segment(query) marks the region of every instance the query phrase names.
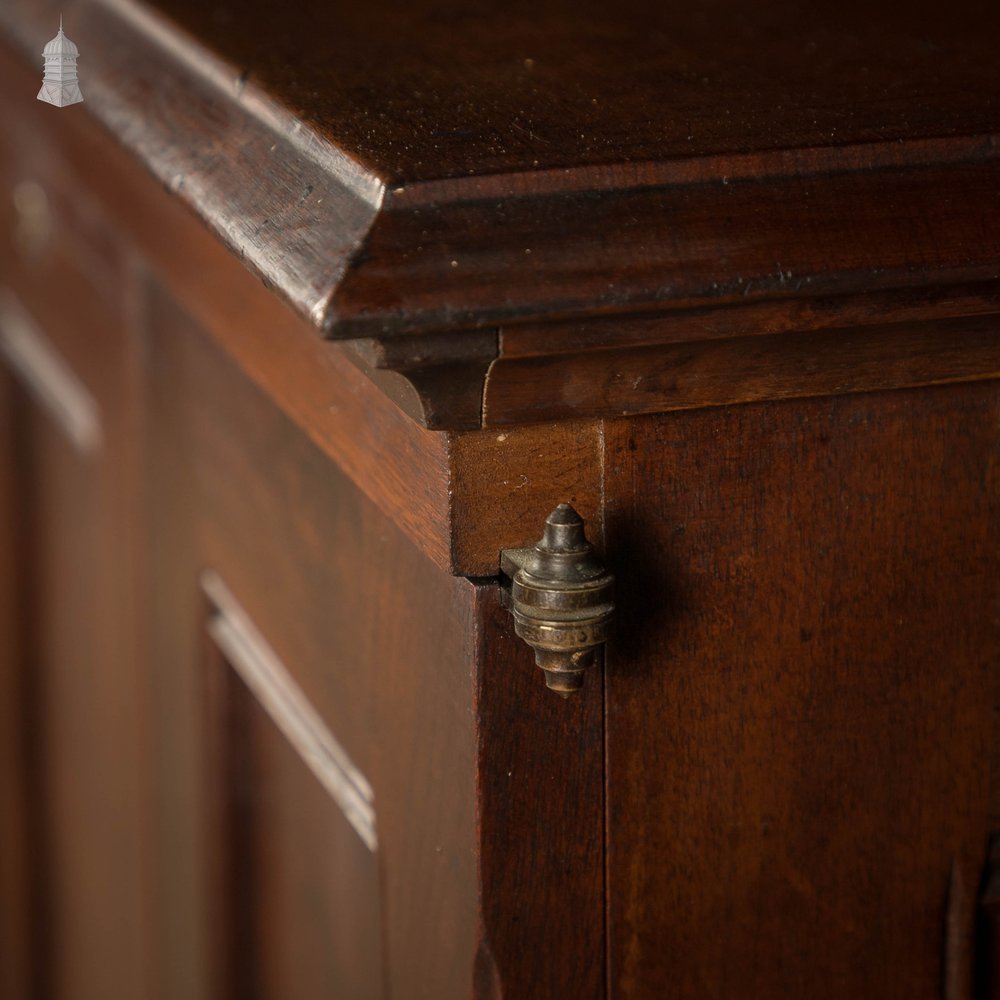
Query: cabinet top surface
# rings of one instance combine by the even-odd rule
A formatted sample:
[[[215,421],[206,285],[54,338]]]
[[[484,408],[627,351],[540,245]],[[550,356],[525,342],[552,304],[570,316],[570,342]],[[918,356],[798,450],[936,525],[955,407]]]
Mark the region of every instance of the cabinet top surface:
[[[596,393],[606,411],[652,410],[675,400],[682,344],[767,334],[793,341],[800,333],[1000,312],[1000,114],[1000,4],[960,0],[956,4],[867,2],[705,0],[699,4],[580,0],[386,0],[371,4],[229,0],[8,0],[0,6],[0,27],[35,63],[63,13],[67,33],[78,46],[83,105],[40,112],[38,132],[94,116],[306,319],[328,337],[353,341],[365,368],[400,373],[422,402],[413,406],[430,426],[469,426],[538,413],[535,400],[566,397],[554,414],[601,410],[578,401]],[[882,335],[885,370],[913,353],[892,330]],[[728,385],[747,378],[744,360],[719,362],[715,380]],[[509,393],[499,405],[504,363],[518,359]],[[657,380],[649,376],[664,347],[676,353]],[[839,355],[819,364],[844,386]],[[833,332],[814,341],[840,349],[848,341]],[[944,363],[936,354],[925,367],[934,378]]]
[[[484,0],[384,0],[378,3],[275,3],[271,0],[156,0],[157,7],[381,180],[393,184],[475,175],[659,161],[802,147],[831,148],[853,144],[992,132],[1000,120],[1000,62],[996,58],[1000,5],[960,0],[959,4],[863,2],[709,0],[695,4],[641,0],[515,0],[501,4]]]

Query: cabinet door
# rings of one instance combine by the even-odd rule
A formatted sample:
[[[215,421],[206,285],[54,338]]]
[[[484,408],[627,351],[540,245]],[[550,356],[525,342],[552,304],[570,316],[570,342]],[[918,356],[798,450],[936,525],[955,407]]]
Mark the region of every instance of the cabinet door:
[[[613,998],[964,998],[970,996],[975,901],[997,804],[991,785],[998,640],[997,432],[1000,401],[995,382],[912,391],[717,409],[643,419],[608,427],[607,542],[620,564],[622,629],[607,653],[609,926]]]
[[[123,329],[113,309],[91,291],[73,267],[56,255],[19,283],[24,304],[6,291],[0,297],[0,360],[5,367],[4,537],[3,675],[5,723],[3,728],[5,919],[1,980],[4,996],[124,1000],[146,995],[148,933],[143,834],[142,663],[138,656],[134,489]],[[39,294],[50,279],[63,289],[62,297]]]
[[[148,479],[151,504],[152,630],[166,956],[163,995],[180,1000],[302,1000],[400,997],[448,1000],[471,994],[476,953],[478,913],[475,843],[476,743],[471,710],[476,587],[438,571],[169,296],[156,290],[150,300]]]

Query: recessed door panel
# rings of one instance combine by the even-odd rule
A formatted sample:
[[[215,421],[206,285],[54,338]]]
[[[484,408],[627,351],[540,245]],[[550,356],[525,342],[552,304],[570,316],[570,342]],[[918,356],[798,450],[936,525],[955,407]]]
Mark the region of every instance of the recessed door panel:
[[[379,998],[383,997],[375,803],[370,784],[343,749],[220,577],[207,571],[201,579],[209,603],[206,705],[210,713],[209,813],[215,817],[217,976],[218,994],[246,1000],[310,1000],[321,997]]]

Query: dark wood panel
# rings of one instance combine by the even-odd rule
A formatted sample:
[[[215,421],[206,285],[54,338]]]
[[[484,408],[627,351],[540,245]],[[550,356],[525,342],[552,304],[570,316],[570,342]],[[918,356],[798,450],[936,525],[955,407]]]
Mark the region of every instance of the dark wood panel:
[[[499,574],[499,549],[527,545],[536,542],[547,514],[560,502],[571,502],[596,530],[595,540],[600,542],[601,522],[600,509],[603,444],[601,423],[590,421],[577,421],[456,435],[450,440],[452,547],[452,561],[457,570],[468,575],[490,576]]]
[[[146,687],[140,636],[142,599],[137,577],[138,502],[136,486],[134,356],[126,345],[120,308],[90,290],[82,275],[58,253],[20,284],[24,305],[4,299],[0,321],[0,357],[25,388],[22,419],[16,422],[19,459],[10,481],[25,505],[18,541],[21,643],[10,651],[19,677],[15,703],[22,751],[7,762],[22,767],[22,801],[10,803],[12,818],[25,811],[32,845],[24,875],[33,882],[28,902],[31,938],[22,957],[33,965],[34,980],[27,995],[58,998],[131,998],[149,991],[156,948],[151,928],[144,726]]]
[[[161,300],[151,321],[153,490],[158,573],[157,651],[162,736],[169,787],[163,810],[180,817],[168,837],[167,902],[179,950],[173,953],[174,991],[186,980],[204,995],[208,900],[183,879],[210,884],[211,854],[199,845],[197,814],[204,830],[211,820],[184,786],[198,782],[208,743],[182,718],[198,700],[197,668],[177,669],[199,656],[188,632],[175,624],[198,616],[197,573],[203,565],[220,571],[296,681],[374,786],[387,994],[423,998],[514,996],[542,988],[554,995],[594,995],[603,980],[602,697],[598,679],[583,699],[569,705],[548,693],[528,651],[513,635],[495,586],[451,578],[429,563],[177,310]],[[544,446],[537,434],[512,451],[523,458]],[[568,842],[557,830],[572,822],[576,832]],[[266,456],[269,474],[260,476],[260,461]]]
[[[252,691],[236,673],[236,668],[214,649],[203,666],[211,743],[219,759],[210,761],[208,794],[211,802],[221,804],[219,859],[223,873],[213,905],[223,936],[217,995],[240,1000],[307,1000],[337,996],[376,1000],[385,996],[382,978],[384,964],[377,855],[361,840],[329,793],[281,730]]]
[[[257,870],[247,874],[259,882],[255,912],[258,924],[257,995],[282,1000],[306,1000],[339,994],[359,1000],[379,1000],[386,995],[382,980],[384,966],[377,859],[360,841],[333,803],[321,797],[324,792],[268,721],[266,731],[249,735],[259,762],[251,777],[260,813]],[[273,813],[272,824],[263,817]]]
[[[481,812],[477,779],[477,737],[474,722],[475,675],[483,663],[478,643],[483,627],[472,583],[447,577],[399,539],[382,546],[384,557],[371,567],[370,585],[380,595],[372,607],[362,664],[369,665],[377,690],[371,723],[376,741],[373,775],[380,845],[387,967],[385,978],[387,996],[431,1000],[474,996],[472,982],[483,935],[481,878],[476,840]],[[396,538],[383,527],[378,535]]]
[[[203,617],[197,578],[204,567],[218,570],[314,708],[373,786],[378,847],[375,898],[362,904],[380,911],[378,935],[362,944],[361,964],[377,964],[387,994],[435,999],[470,995],[479,929],[475,822],[476,798],[473,693],[476,625],[472,585],[435,567],[182,312],[154,292],[150,347],[150,465],[157,595],[155,631],[165,833],[164,883],[171,950],[169,996],[213,997],[210,972],[212,853],[207,847],[212,817],[198,793],[211,753],[211,736],[200,728],[203,666],[196,623]],[[295,844],[284,826],[267,841],[271,870],[290,877],[305,860],[288,857],[290,851],[309,850],[308,863],[317,863],[315,842]],[[327,883],[317,905],[330,916],[331,935],[352,919],[352,886],[340,895]],[[279,901],[294,924],[309,919],[311,888],[301,880],[294,891],[282,875]],[[285,799],[307,779],[293,777],[277,800],[285,816],[309,804]],[[275,947],[292,954],[286,931],[274,927]],[[330,945],[333,953],[354,941],[350,932]]]
[[[758,405],[615,422],[607,426],[607,541],[619,572],[620,633],[609,649],[607,675],[609,923],[612,997],[941,997],[945,969],[950,982],[967,982],[975,889],[982,870],[992,809],[991,767],[998,639],[993,607],[998,595],[997,459],[1000,406],[996,382],[884,394]]]

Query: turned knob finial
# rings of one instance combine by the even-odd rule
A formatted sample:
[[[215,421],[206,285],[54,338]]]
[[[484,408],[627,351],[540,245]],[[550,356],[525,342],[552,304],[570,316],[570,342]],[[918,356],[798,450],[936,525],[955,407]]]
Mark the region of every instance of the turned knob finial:
[[[614,610],[613,595],[613,576],[607,572],[585,535],[583,520],[571,505],[564,503],[555,508],[546,520],[541,539],[532,548],[503,550],[501,567],[511,580],[510,594],[506,602],[514,617],[516,634],[534,648],[536,664],[543,670],[547,686],[564,697],[582,688],[586,671],[595,664],[597,648],[605,642]]]

